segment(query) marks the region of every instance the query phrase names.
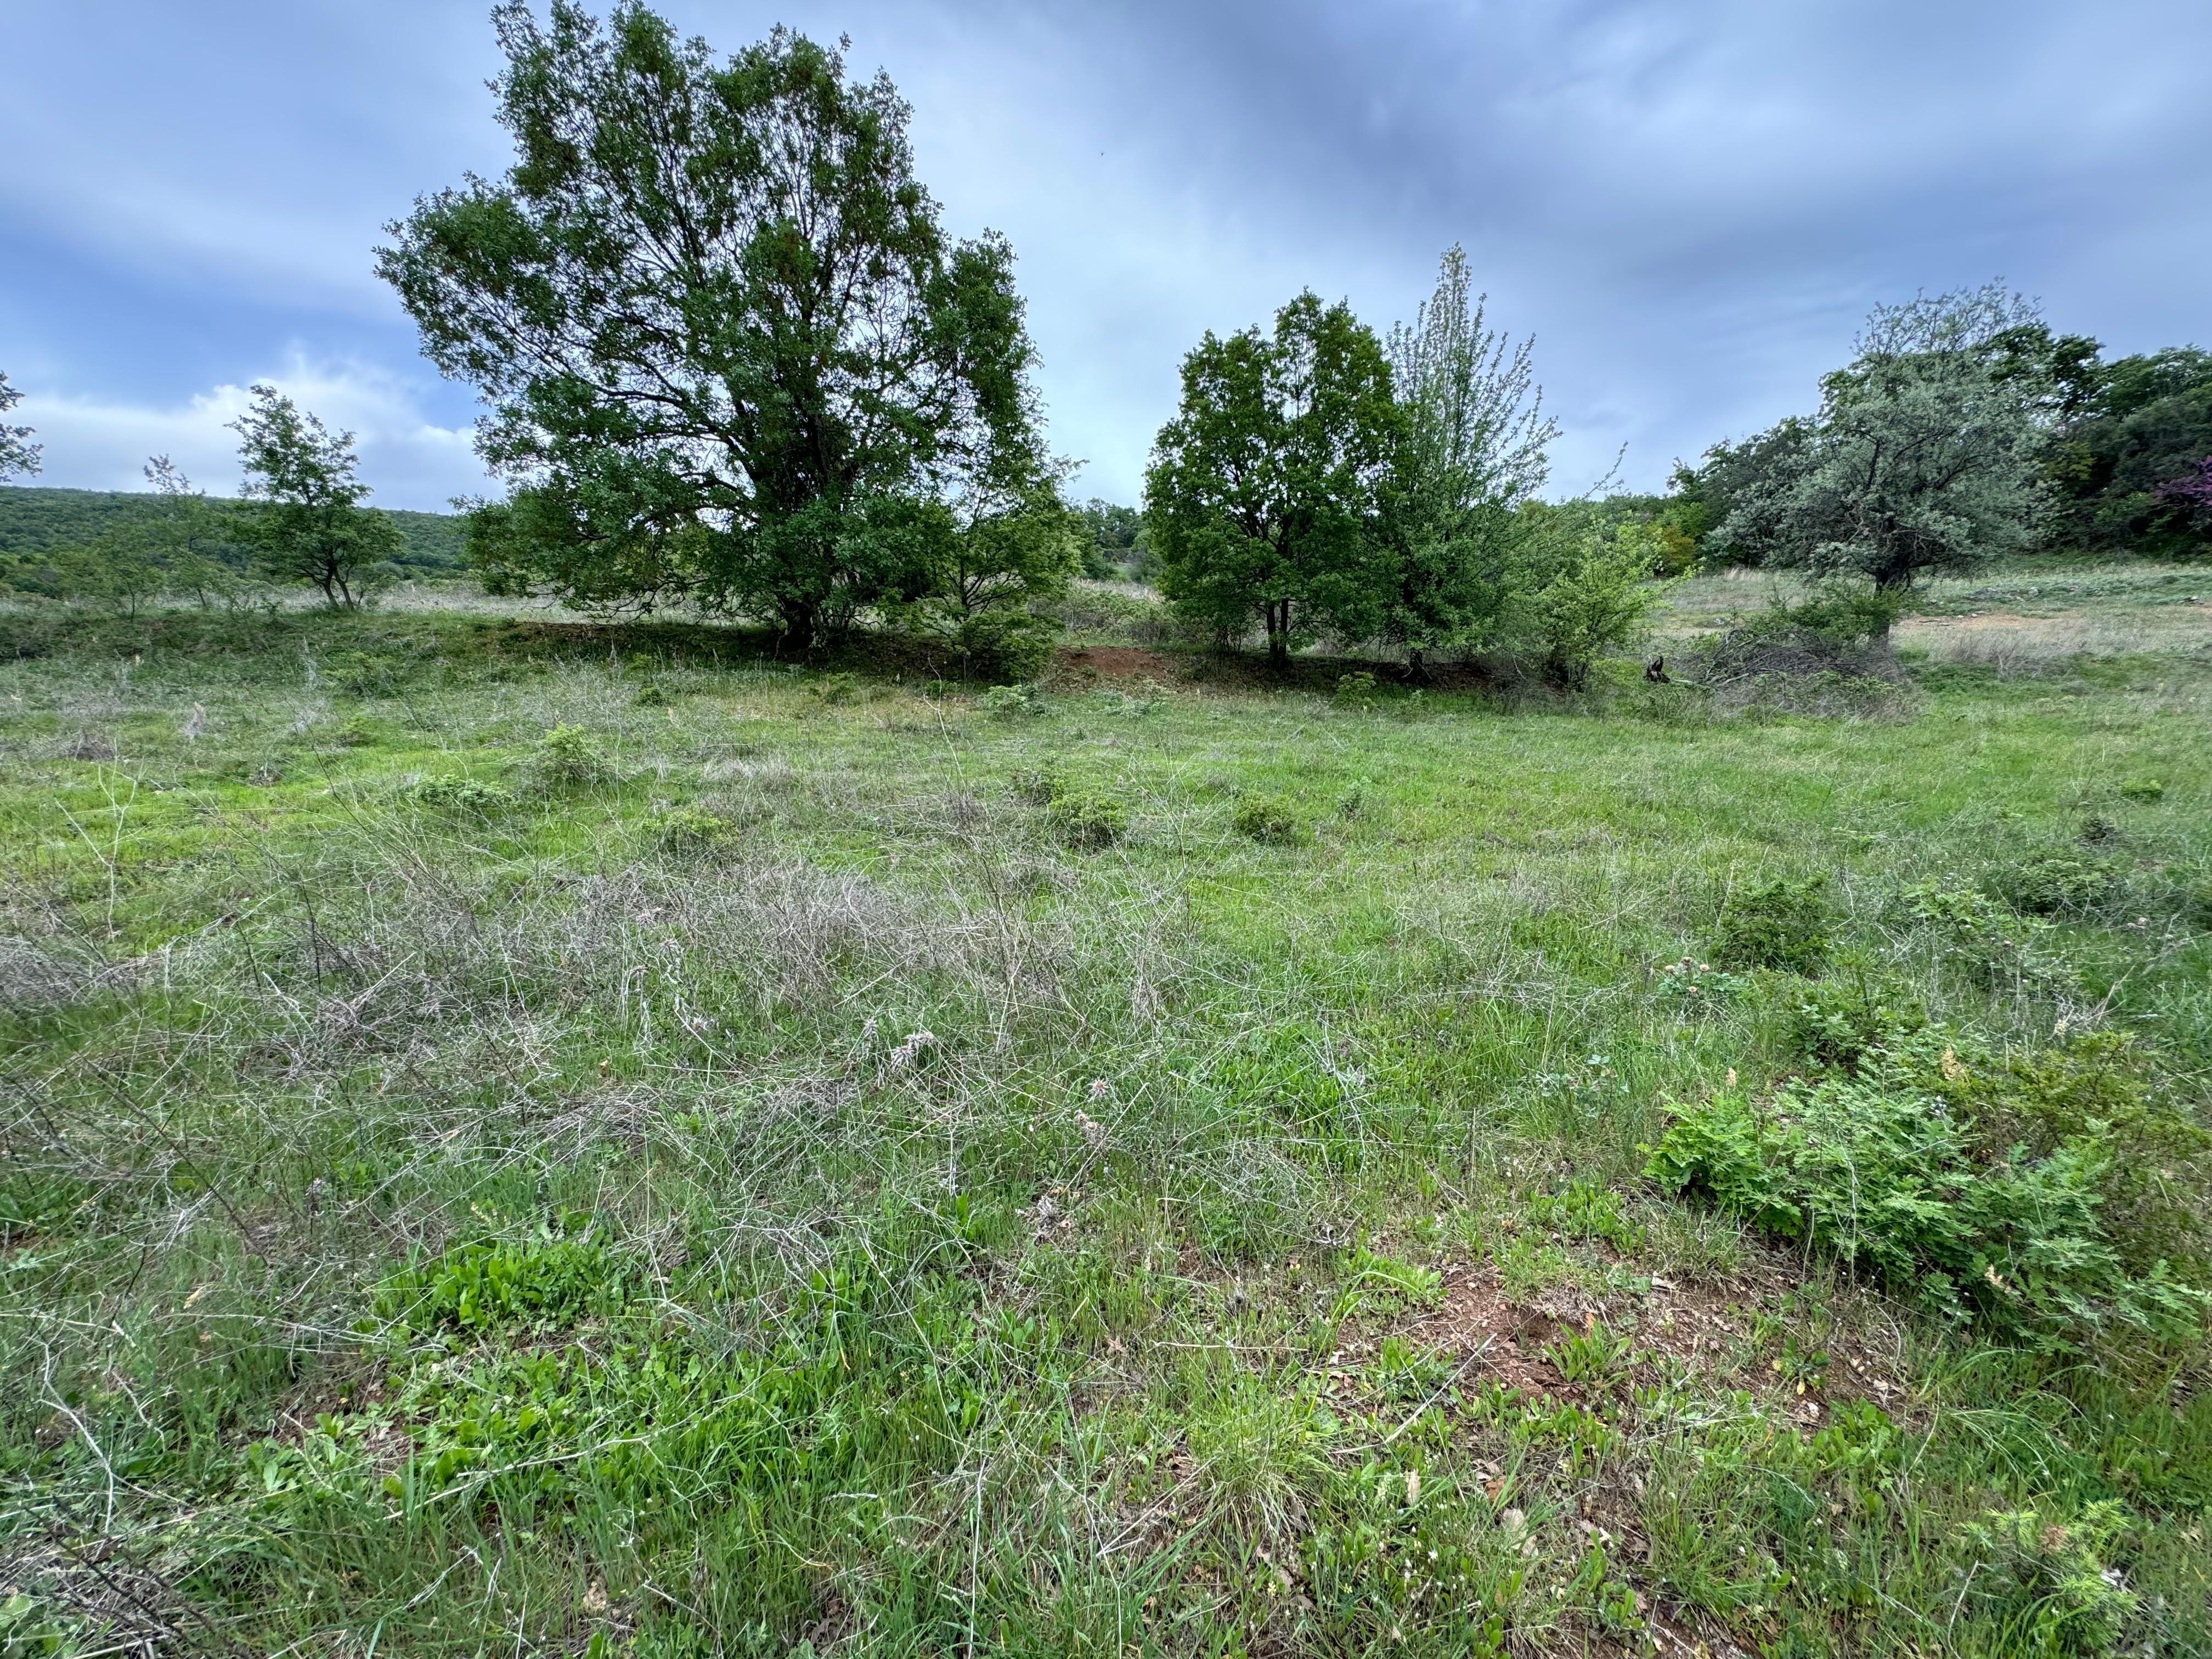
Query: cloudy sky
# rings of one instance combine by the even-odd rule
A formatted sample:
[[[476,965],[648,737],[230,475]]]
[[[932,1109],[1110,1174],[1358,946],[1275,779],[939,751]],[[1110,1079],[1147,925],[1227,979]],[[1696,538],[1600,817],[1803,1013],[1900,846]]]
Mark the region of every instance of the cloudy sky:
[[[919,165],[955,231],[1003,230],[1018,251],[1055,447],[1086,463],[1077,491],[1133,501],[1152,434],[1173,407],[1177,360],[1201,332],[1256,322],[1303,286],[1345,298],[1378,328],[1413,310],[1447,244],[1465,245],[1498,324],[1536,338],[1540,375],[1565,428],[1554,484],[1580,489],[1626,445],[1625,483],[1656,488],[1673,459],[1805,406],[1871,303],[2002,276],[2042,300],[2053,323],[2127,351],[2212,339],[2212,6],[2190,0],[667,0],[664,11],[727,50],[785,21],[823,39],[849,33],[855,69],[886,68],[913,104]],[[261,378],[361,434],[365,473],[384,505],[430,507],[486,485],[470,445],[474,400],[419,359],[411,327],[370,269],[380,228],[422,192],[505,164],[484,82],[497,68],[485,3],[454,0],[0,0],[8,59],[0,125],[0,357],[46,447],[47,484],[133,488],[147,453],[165,451],[219,492],[237,483],[228,422]]]

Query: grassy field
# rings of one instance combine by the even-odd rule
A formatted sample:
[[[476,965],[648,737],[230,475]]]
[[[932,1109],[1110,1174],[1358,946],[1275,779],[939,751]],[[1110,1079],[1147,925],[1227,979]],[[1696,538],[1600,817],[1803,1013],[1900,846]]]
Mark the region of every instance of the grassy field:
[[[2212,1654],[2212,1399],[2190,1274],[2202,1266],[2212,1015],[2212,675],[2186,571],[1988,577],[1903,629],[1912,677],[1845,717],[1717,710],[1698,690],[1619,674],[1580,702],[1535,692],[1277,691],[1160,652],[1021,692],[784,665],[714,629],[600,629],[422,606],[371,617],[0,616],[0,1644],[10,1653],[582,1654]],[[1744,592],[1718,579],[1676,590],[1669,629],[1692,638]],[[2016,617],[2014,649],[1956,644],[1967,611]]]

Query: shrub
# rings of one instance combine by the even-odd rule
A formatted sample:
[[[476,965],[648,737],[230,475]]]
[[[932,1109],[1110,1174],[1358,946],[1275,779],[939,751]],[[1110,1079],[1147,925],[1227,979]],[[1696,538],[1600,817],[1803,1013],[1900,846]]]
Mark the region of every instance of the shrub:
[[[1827,898],[1825,875],[1800,878],[1779,878],[1731,897],[1721,917],[1717,931],[1717,955],[1724,965],[1739,968],[1764,967],[1806,973],[1816,972],[1823,964],[1831,945],[1832,911]]]
[[[1527,601],[1529,626],[1544,652],[1545,673],[1555,683],[1569,690],[1585,690],[1595,659],[1607,652],[1625,647],[1638,636],[1658,595],[1646,582],[1649,555],[1629,542],[1611,545],[1593,540],[1569,563],[1565,563]]]
[[[1055,763],[1047,763],[1043,768],[1018,769],[1012,776],[1010,783],[1018,798],[1032,805],[1049,806],[1068,789],[1068,780],[1063,769]]]
[[[1064,844],[1077,850],[1098,850],[1121,841],[1127,830],[1127,808],[1118,798],[1093,787],[1063,787],[1051,799],[1049,809],[1055,832]]]
[[[516,793],[503,785],[458,774],[428,776],[415,783],[407,792],[409,799],[423,806],[442,811],[489,816],[518,805]]]
[[[1787,1006],[1784,1027],[1790,1050],[1817,1068],[1851,1068],[1893,1035],[1917,1031],[1929,1023],[1924,1009],[1907,996],[1875,987],[1863,978],[1843,983],[1817,981],[1806,984]]]
[[[634,698],[635,705],[641,708],[656,708],[668,706],[672,700],[666,691],[657,683],[647,682],[640,687]]]
[[[1303,838],[1304,826],[1293,805],[1282,796],[1263,793],[1245,795],[1238,800],[1232,812],[1232,828],[1238,836],[1264,845],[1289,845]]]
[[[1376,677],[1371,672],[1356,671],[1339,677],[1332,700],[1341,705],[1357,708],[1370,707],[1376,699],[1377,686]]]
[[[2008,978],[2057,989],[2070,985],[2075,977],[2069,963],[2045,948],[2053,924],[2039,918],[2021,916],[1975,888],[1948,888],[1934,882],[1908,887],[1900,896],[1908,918],[1933,928],[1944,936],[1952,952],[1963,961],[1975,979],[1984,985],[1997,986]]]
[[[734,837],[734,828],[727,820],[697,806],[681,806],[663,812],[653,821],[653,839],[664,851],[678,854],[707,854],[726,848]]]
[[[1776,1236],[1805,1241],[1942,1311],[1977,1320],[1999,1334],[2045,1349],[2065,1349],[2100,1333],[2124,1329],[2180,1342],[2200,1332],[2207,1298],[2142,1247],[2154,1241],[2115,1237],[2129,1218],[2103,1211],[2121,1181],[2107,1124],[2094,1119],[2069,1125],[2040,1155],[2021,1145],[1996,1152],[1970,1109],[1977,1101],[1966,1065],[1933,1029],[1872,1048],[1850,1073],[1783,1083],[1763,1111],[1745,1091],[1730,1087],[1679,1111],[1646,1168],[1669,1191],[1695,1190]]]
[[[2062,854],[2033,854],[1999,873],[1996,884],[2004,895],[2020,911],[2031,915],[2083,915],[2102,908],[2117,896],[2123,883],[2120,869],[2112,860]]]
[[[1037,715],[1045,712],[1044,704],[1032,684],[994,685],[987,690],[981,699],[981,705],[985,712],[999,718],[1009,719],[1024,715]]]
[[[539,744],[535,770],[544,781],[558,786],[586,787],[605,781],[613,776],[613,769],[592,733],[580,726],[562,723],[550,729]]]

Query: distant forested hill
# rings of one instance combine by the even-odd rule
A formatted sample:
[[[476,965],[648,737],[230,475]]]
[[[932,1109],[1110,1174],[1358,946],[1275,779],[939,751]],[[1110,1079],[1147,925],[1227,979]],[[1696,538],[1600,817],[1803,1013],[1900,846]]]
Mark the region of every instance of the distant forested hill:
[[[41,487],[0,486],[0,567],[88,544],[105,533],[158,514],[161,498],[149,492],[99,491]],[[380,508],[398,524],[406,538],[406,550],[398,561],[413,576],[434,577],[458,574],[465,566],[463,541],[465,520],[460,515]],[[216,506],[231,504],[211,497]]]

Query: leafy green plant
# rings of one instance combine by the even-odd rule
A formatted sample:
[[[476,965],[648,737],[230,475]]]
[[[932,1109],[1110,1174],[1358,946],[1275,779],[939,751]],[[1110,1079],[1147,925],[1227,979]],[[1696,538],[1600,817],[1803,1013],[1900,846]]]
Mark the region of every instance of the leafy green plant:
[[[636,707],[643,708],[659,708],[669,706],[672,700],[664,688],[658,682],[647,681],[640,686],[633,700]]]
[[[1914,1042],[1869,1052],[1852,1073],[1784,1084],[1762,1109],[1743,1090],[1726,1089],[1680,1110],[1649,1161],[1648,1172],[1669,1191],[1697,1190],[1773,1234],[1808,1241],[1911,1295],[2034,1346],[2062,1349],[2107,1331],[2125,1329],[2175,1341],[2200,1329],[2207,1299],[2160,1259],[2135,1268],[2115,1243],[2101,1212],[2114,1163],[2102,1122],[2078,1125],[2039,1157],[2016,1147],[1979,1157],[1972,1121],[1941,1085],[1964,1066],[1948,1045],[1931,1077],[1925,1049],[1941,1034],[1923,1034]]]
[[[1358,708],[1370,707],[1376,699],[1377,688],[1376,678],[1370,671],[1356,671],[1339,676],[1331,701],[1341,706]]]
[[[1291,803],[1279,795],[1255,793],[1241,797],[1232,811],[1231,823],[1236,835],[1264,845],[1291,845],[1304,838],[1304,830],[1303,820]]]
[[[1540,1194],[1528,1201],[1525,1212],[1530,1222],[1578,1241],[1603,1241],[1626,1255],[1641,1249],[1644,1242],[1644,1229],[1623,1213],[1617,1193],[1594,1179],[1576,1180],[1559,1194]]]
[[[980,701],[983,711],[997,718],[1010,719],[1028,715],[1038,715],[1045,713],[1045,704],[1034,686],[1027,684],[991,685],[984,692]]]
[[[1064,845],[1079,850],[1100,850],[1120,841],[1127,831],[1127,808],[1121,798],[1097,787],[1065,787],[1052,797],[1048,809],[1054,831]]]
[[[550,729],[540,741],[535,762],[535,772],[546,784],[583,788],[611,780],[615,771],[592,732],[574,724],[558,724]]]
[[[652,826],[653,840],[665,852],[680,854],[710,854],[727,848],[735,838],[735,828],[728,820],[701,807],[686,805],[672,808],[658,815]]]
[[[2083,915],[2100,910],[2116,897],[2124,882],[2120,867],[2113,860],[2064,854],[2038,854],[2006,866],[1997,873],[1996,885],[2021,911],[2032,915]]]
[[[520,804],[516,793],[507,786],[460,774],[442,774],[423,778],[410,787],[407,793],[416,804],[441,811],[488,817],[510,809]]]
[[[1960,1587],[1960,1597],[2006,1635],[2006,1651],[2049,1659],[2113,1654],[2139,1601],[2119,1573],[2107,1565],[2111,1553],[2127,1528],[2126,1511],[2109,1498],[2089,1505],[2063,1521],[2039,1509],[1988,1512],[1967,1528],[1974,1550],[1974,1566]]]
[[[549,1225],[531,1238],[477,1241],[457,1245],[428,1261],[410,1267],[386,1281],[377,1298],[378,1312],[411,1330],[427,1334],[442,1329],[476,1333],[520,1323],[562,1323],[622,1302],[626,1289],[621,1261],[589,1232],[574,1233]]]
[[[1778,878],[1730,897],[1717,926],[1717,954],[1725,966],[1741,968],[1773,968],[1803,973],[1818,971],[1831,948],[1833,916],[1825,875],[1800,878]]]
[[[1601,1322],[1595,1322],[1584,1333],[1572,1334],[1546,1347],[1543,1353],[1564,1382],[1601,1388],[1610,1386],[1627,1369],[1632,1348],[1627,1337],[1613,1334]]]
[[[860,689],[857,676],[848,672],[837,672],[823,676],[814,681],[809,690],[817,701],[827,707],[850,703],[857,699]]]

